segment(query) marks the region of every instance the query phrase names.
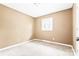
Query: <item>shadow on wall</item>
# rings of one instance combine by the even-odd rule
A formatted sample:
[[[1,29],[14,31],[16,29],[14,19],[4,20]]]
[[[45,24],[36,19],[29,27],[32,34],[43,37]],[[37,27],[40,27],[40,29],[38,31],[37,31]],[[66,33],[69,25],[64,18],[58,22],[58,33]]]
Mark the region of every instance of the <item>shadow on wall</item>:
[[[33,18],[31,16],[25,15],[12,9],[11,9],[0,4],[0,48],[11,45],[12,44],[13,44],[26,41],[30,39],[31,38],[33,33],[32,34],[33,30]]]
[[[45,40],[57,42],[67,44],[72,45],[73,42],[72,41],[73,37],[72,34],[73,30],[72,32],[73,28],[72,23],[73,22],[72,19],[72,8],[58,12],[50,14],[51,15],[47,15],[35,18],[35,20],[30,16],[26,15],[14,10],[9,8],[2,5],[0,5],[0,38],[1,36],[0,41],[0,48],[11,45],[12,44],[13,44],[26,41],[33,37],[34,38],[36,38],[42,40],[42,39]],[[52,18],[54,22],[54,26],[53,31],[50,31],[46,32],[41,30],[41,19],[42,21],[45,17],[46,18],[48,17],[52,17]],[[52,39],[54,38],[55,40]]]
[[[36,26],[35,24],[35,30],[34,37],[41,40],[46,40],[54,42],[57,42],[65,44],[73,45],[73,26],[72,13],[72,8],[58,12],[47,15],[36,18],[35,22]],[[52,28],[54,29],[51,31],[49,31],[45,32],[47,31],[42,31],[41,28],[41,21],[45,19],[46,18],[50,18],[50,16],[53,20],[54,26]],[[53,39],[54,37],[54,41]]]

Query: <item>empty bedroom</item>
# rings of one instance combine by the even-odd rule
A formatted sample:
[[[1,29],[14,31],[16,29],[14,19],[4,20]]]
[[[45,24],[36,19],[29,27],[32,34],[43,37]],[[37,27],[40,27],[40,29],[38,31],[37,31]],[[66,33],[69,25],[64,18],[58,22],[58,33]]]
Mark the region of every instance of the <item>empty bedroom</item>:
[[[2,3],[4,4],[0,4],[0,56],[74,56],[75,54],[75,42],[73,34],[75,33],[73,33],[74,29],[73,26],[73,22],[75,18],[73,15],[75,14],[75,8],[74,4],[70,3],[4,3],[6,4]]]

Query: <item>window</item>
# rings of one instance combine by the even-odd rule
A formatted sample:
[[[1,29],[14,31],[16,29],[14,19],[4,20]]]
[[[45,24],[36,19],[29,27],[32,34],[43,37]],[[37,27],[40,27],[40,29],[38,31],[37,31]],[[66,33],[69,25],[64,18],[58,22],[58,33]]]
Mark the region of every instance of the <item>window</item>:
[[[53,29],[53,20],[50,16],[50,18],[44,18],[41,23],[41,27],[42,25],[41,29],[42,27],[42,31],[52,31]]]

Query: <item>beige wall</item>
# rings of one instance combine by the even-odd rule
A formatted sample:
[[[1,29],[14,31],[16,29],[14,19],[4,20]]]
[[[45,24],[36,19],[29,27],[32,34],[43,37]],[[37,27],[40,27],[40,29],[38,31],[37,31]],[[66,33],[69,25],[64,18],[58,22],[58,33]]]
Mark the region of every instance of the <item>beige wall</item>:
[[[41,39],[52,41],[63,43],[72,45],[73,41],[72,43],[72,27],[73,29],[72,24],[72,9],[65,10],[55,13],[54,13],[47,15],[36,18],[35,19],[30,16],[23,14],[14,10],[10,8],[8,8],[2,5],[0,5],[0,48],[1,48],[14,44],[26,41],[32,38],[32,35],[34,35],[33,38],[37,38],[43,40]],[[47,32],[41,31],[41,21],[44,17],[45,18],[48,17],[52,17],[54,20],[54,27],[53,31],[49,32]],[[55,40],[52,39],[54,38]]]
[[[32,34],[33,28],[33,18],[31,16],[25,15],[12,9],[6,7],[2,5],[0,5],[0,48],[11,45],[12,44],[13,44],[26,41],[30,39],[31,38],[33,33]]]
[[[56,42],[65,43],[63,44],[68,44],[72,45],[73,44],[72,40],[73,42],[72,38],[73,40],[73,35],[72,37],[73,33],[73,26],[72,22],[73,24],[72,15],[72,9],[66,9],[68,10],[59,11],[61,12],[51,13],[53,14],[43,16],[36,18],[35,23],[35,29],[34,38],[37,38],[42,40],[44,40],[42,39]],[[46,32],[41,30],[41,20],[44,20],[42,19],[47,17],[52,17],[52,18],[54,21],[54,27],[53,31]],[[53,39],[54,37],[54,41]]]

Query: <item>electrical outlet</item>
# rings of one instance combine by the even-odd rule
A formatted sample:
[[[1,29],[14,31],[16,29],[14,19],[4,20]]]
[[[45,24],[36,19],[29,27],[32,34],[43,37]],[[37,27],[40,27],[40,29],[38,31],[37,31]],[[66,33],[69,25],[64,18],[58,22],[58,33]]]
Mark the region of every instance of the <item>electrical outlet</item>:
[[[55,40],[55,38],[52,39]]]

